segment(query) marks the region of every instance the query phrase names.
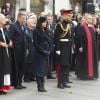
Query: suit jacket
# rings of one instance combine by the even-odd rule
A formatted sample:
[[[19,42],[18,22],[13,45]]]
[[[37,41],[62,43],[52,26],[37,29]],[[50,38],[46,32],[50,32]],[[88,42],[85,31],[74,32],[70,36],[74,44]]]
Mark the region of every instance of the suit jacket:
[[[34,45],[33,34],[33,30],[28,28],[27,26],[26,30],[25,34],[26,32],[26,42],[27,40],[26,45],[26,63],[33,63],[33,59],[35,51]]]
[[[11,39],[12,39],[14,48],[16,60],[18,62],[23,62],[25,57],[25,43],[26,41],[25,36],[26,38],[25,31],[25,26],[23,31],[21,27],[21,26],[17,20],[16,22],[11,25],[10,27]]]

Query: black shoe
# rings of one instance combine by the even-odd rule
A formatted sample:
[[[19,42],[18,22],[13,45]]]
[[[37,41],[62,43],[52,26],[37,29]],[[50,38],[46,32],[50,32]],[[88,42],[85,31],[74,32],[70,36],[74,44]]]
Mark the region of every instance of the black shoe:
[[[62,85],[58,85],[57,88],[64,89],[64,86]]]
[[[71,86],[65,85],[62,86],[66,88],[71,88]]]
[[[0,95],[6,95],[7,93],[8,92],[0,91]]]
[[[47,79],[57,79],[55,77],[51,76],[47,76]]]
[[[72,83],[74,82],[68,81],[68,83]]]
[[[47,92],[47,90],[43,89],[44,92]]]
[[[26,89],[26,87],[22,85],[19,86],[23,89]]]
[[[6,95],[7,93],[8,92],[2,91],[3,95]]]
[[[33,78],[28,79],[31,81],[37,81],[35,80],[37,79]]]
[[[67,75],[70,77],[71,77],[71,75]]]
[[[18,85],[19,86],[14,86],[14,89],[24,89],[22,87]]]
[[[26,83],[32,82],[28,79],[24,79],[24,82],[28,82]]]
[[[43,89],[38,89],[38,92],[47,92],[47,90]]]

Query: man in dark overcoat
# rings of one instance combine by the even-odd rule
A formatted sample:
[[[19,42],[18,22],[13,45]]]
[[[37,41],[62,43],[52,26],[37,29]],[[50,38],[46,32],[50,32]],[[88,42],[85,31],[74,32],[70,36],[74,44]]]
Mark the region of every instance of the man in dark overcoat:
[[[33,62],[35,50],[34,45],[33,34],[34,26],[33,28],[34,24],[34,19],[30,18],[28,19],[27,20],[27,26],[25,31],[27,43],[26,44],[26,48],[25,61],[25,69],[24,78],[24,82],[30,82],[31,81],[31,77],[35,78],[34,77],[32,73],[33,63],[35,62]]]
[[[17,89],[22,89],[27,87],[22,86],[22,80],[24,72],[24,68],[25,56],[25,26],[24,26],[26,18],[26,14],[24,12],[20,12],[18,15],[17,21],[10,26],[10,30],[12,38],[14,48],[16,63],[18,75],[18,81],[14,84],[14,88]]]
[[[52,72],[54,69],[54,35],[55,25],[53,20],[53,16],[52,15],[48,15],[47,18],[48,25],[48,29],[49,33],[48,31],[51,43],[51,49],[49,57],[49,68],[48,72],[47,79],[55,79],[55,76],[54,78]]]

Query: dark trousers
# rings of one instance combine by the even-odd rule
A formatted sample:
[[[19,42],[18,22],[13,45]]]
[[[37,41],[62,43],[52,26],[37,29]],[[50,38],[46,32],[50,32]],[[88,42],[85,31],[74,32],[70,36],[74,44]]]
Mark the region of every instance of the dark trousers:
[[[76,59],[76,55],[78,54],[74,53],[72,56],[72,60],[71,69],[72,71],[75,70]]]
[[[18,76],[18,83],[19,81],[18,85],[21,85],[22,83],[23,76],[24,74],[24,65],[21,61],[20,63],[17,63]]]
[[[37,85],[38,91],[40,90],[44,90],[44,81],[45,83],[44,77],[36,76]]]
[[[24,80],[30,80],[32,68],[32,63],[27,63],[25,64],[24,75]]]
[[[49,62],[48,75],[46,76],[51,77],[52,75],[52,71],[54,70],[53,65],[54,67],[54,53],[52,52],[49,56]]]
[[[49,61],[48,65],[49,63],[48,73],[51,73],[52,71],[52,67],[53,61],[52,54],[50,54],[49,57]]]
[[[70,67],[69,67],[65,65],[58,65],[57,77],[58,79],[58,86],[62,85],[66,85],[68,83],[69,79],[69,73]]]

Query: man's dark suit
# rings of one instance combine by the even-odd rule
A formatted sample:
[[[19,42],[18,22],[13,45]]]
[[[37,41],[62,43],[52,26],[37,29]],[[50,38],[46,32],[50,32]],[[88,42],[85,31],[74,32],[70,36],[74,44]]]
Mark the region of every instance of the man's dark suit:
[[[22,25],[20,25],[20,24],[17,20],[16,22],[12,24],[10,28],[11,36],[13,43],[15,55],[16,62],[17,66],[18,76],[18,81],[16,85],[15,83],[15,88],[17,84],[18,85],[20,86],[22,82],[22,79],[24,71],[24,67],[25,53],[25,30],[24,25],[22,30]]]

